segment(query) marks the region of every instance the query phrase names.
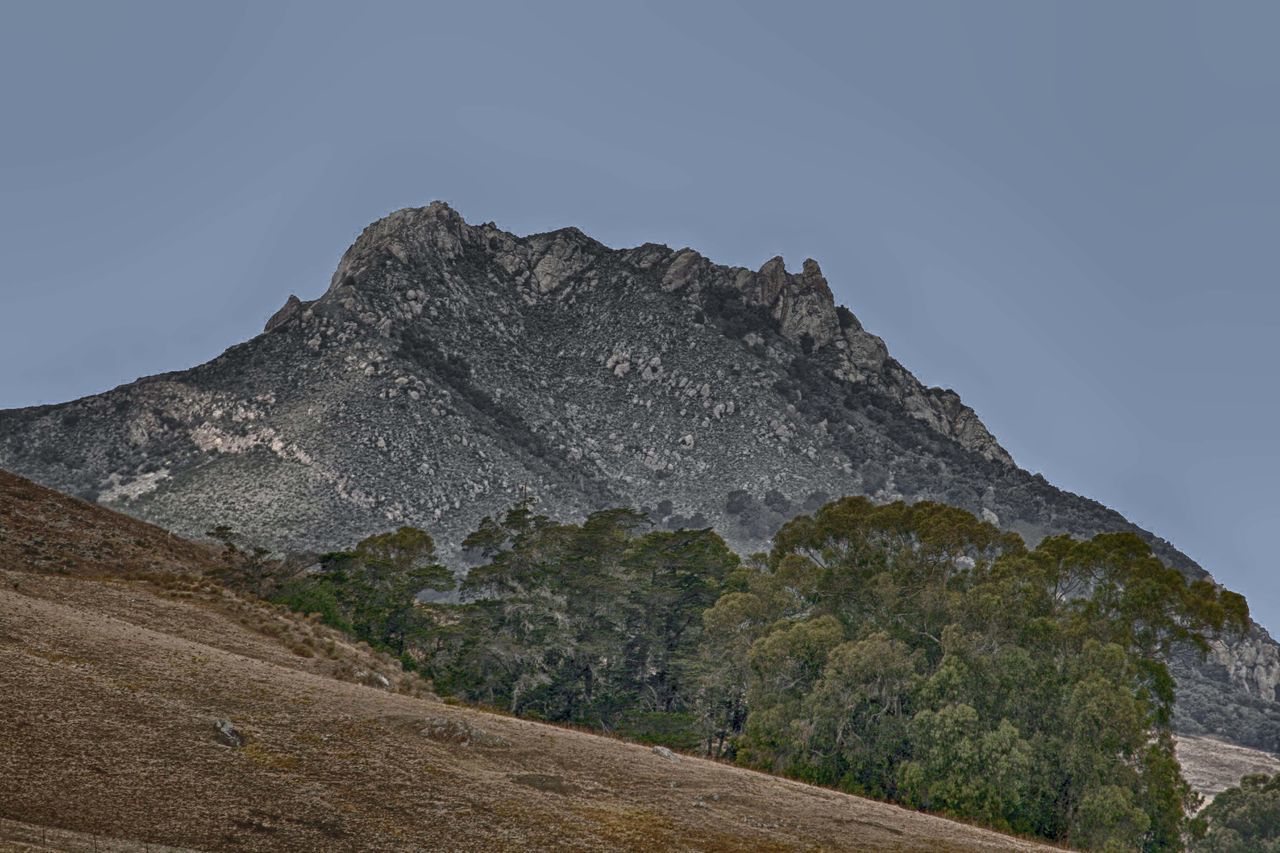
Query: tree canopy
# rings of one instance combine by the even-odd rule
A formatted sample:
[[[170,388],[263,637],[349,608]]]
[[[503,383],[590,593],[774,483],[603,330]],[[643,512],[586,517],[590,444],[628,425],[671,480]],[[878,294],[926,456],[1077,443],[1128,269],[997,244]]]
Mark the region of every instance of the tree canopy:
[[[1198,815],[1192,826],[1193,842],[1190,848],[1196,853],[1280,853],[1280,775],[1256,774],[1245,776],[1237,786],[1222,792]]]
[[[334,626],[347,629],[376,648],[404,655],[410,639],[420,634],[422,613],[416,606],[417,596],[425,590],[447,590],[456,586],[452,573],[437,561],[435,545],[431,536],[420,529],[404,526],[395,531],[371,536],[361,541],[352,551],[327,553],[319,558],[318,570],[287,581],[275,598],[299,610],[318,613]]]
[[[715,756],[768,771],[1089,849],[1181,850],[1189,812],[1198,800],[1180,774],[1170,726],[1176,692],[1166,661],[1176,648],[1207,649],[1212,638],[1248,625],[1244,598],[1166,567],[1133,533],[1107,533],[1082,541],[1059,535],[1028,549],[1022,540],[958,509],[935,503],[877,505],[863,498],[843,498],[790,521],[776,533],[771,551],[743,561],[710,529],[659,531],[635,510],[609,508],[574,524],[552,521],[522,501],[500,518],[485,518],[462,545],[477,563],[462,582],[460,603],[422,605],[417,591],[451,586],[428,534],[409,528],[363,540],[353,551],[324,556],[321,570],[288,583],[284,597],[296,607],[319,609],[423,671],[441,692],[534,718],[573,723]],[[1210,815],[1226,827],[1230,797]]]

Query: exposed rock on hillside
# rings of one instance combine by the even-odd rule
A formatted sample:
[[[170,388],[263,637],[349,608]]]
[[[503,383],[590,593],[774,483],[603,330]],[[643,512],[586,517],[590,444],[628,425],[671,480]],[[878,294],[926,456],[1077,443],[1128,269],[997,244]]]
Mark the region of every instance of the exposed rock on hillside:
[[[269,321],[265,333],[196,368],[154,377],[63,405],[0,412],[0,466],[190,535],[224,523],[254,540],[279,548],[346,546],[370,533],[408,522],[432,530],[449,554],[480,519],[532,494],[545,514],[568,519],[610,503],[641,507],[661,526],[714,525],[740,551],[757,550],[786,518],[842,494],[938,500],[968,509],[1036,541],[1045,534],[1137,529],[1112,509],[1058,489],[1020,468],[954,391],[924,387],[847,308],[836,306],[818,263],[807,259],[795,274],[777,257],[755,270],[717,265],[692,250],[654,245],[612,250],[573,228],[519,238],[490,224],[473,225],[439,202],[396,212],[369,226],[344,254],[325,294],[308,303],[293,296]],[[1188,705],[1185,724],[1231,732],[1255,745],[1280,749],[1280,714],[1275,714],[1276,645],[1260,632],[1203,672],[1203,695],[1219,695],[1232,684],[1259,700],[1241,719],[1212,722]],[[1195,578],[1204,570],[1164,542],[1141,530],[1164,559]]]

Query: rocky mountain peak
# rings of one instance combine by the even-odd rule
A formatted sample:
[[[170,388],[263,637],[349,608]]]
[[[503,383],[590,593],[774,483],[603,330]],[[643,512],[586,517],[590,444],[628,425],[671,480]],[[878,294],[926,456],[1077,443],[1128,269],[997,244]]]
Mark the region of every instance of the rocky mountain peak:
[[[925,387],[890,357],[881,339],[865,331],[850,311],[839,307],[817,261],[807,257],[798,273],[789,272],[782,256],[771,257],[757,271],[715,264],[691,248],[677,251],[655,243],[615,251],[573,227],[518,238],[489,223],[473,227],[443,201],[426,206],[399,210],[368,226],[342,257],[327,292],[315,303],[289,302],[269,321],[273,330],[293,321],[316,329],[307,342],[313,350],[370,336],[391,342],[420,337],[424,326],[481,324],[493,327],[513,348],[526,345],[518,336],[526,321],[508,315],[518,305],[517,316],[542,304],[558,316],[591,311],[590,320],[617,329],[618,300],[630,292],[646,300],[665,295],[716,319],[709,327],[736,340],[755,341],[770,360],[819,356],[834,378],[872,387],[896,400],[906,412],[936,432],[993,461],[1012,466],[1012,459],[960,398]],[[626,343],[612,346],[626,355]]]
[[[659,270],[664,291],[684,290],[695,301],[706,286],[728,286],[738,291],[745,303],[766,309],[780,324],[781,334],[796,341],[811,336],[813,345],[824,346],[841,336],[834,296],[817,262],[806,258],[799,273],[789,273],[781,256],[766,261],[757,272],[716,265],[689,248],[674,252],[668,247],[652,243],[628,250],[613,250],[573,226],[519,238],[490,224],[471,226],[448,204],[438,200],[425,207],[400,209],[368,226],[344,254],[332,278],[326,298],[344,302],[358,291],[368,293],[372,280],[385,283],[387,267],[405,267],[412,276],[414,268],[431,267],[447,279],[459,276],[461,266],[495,264],[535,296],[546,296],[569,284],[593,286],[600,280],[588,274],[586,282],[575,281],[603,262],[621,260],[633,275],[645,270]]]
[[[400,209],[368,225],[344,254],[331,280],[329,292],[356,283],[379,262],[392,258],[402,263],[421,261],[433,256],[445,259],[457,258],[465,244],[475,239],[475,229],[444,201],[434,201],[425,207]]]

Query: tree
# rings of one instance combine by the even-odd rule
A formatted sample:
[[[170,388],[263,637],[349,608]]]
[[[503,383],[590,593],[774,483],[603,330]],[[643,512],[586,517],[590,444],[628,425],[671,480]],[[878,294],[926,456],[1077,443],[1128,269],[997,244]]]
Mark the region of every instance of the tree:
[[[803,719],[802,702],[818,680],[826,664],[828,655],[843,639],[843,628],[834,617],[827,615],[809,620],[783,623],[753,644],[749,652],[750,674],[747,700],[751,710],[740,745],[739,759],[746,763],[775,771],[806,776],[812,775],[806,748],[809,733]]]
[[[750,672],[748,662],[750,648],[763,632],[767,624],[765,605],[757,594],[741,591],[730,591],[721,596],[714,605],[702,614],[703,627],[696,666],[697,684],[695,701],[708,755],[720,756],[730,754],[736,749],[732,738],[742,731],[747,715],[747,695]]]
[[[912,757],[900,769],[903,802],[913,806],[979,820],[997,828],[1025,830],[1030,824],[1026,807],[1033,776],[1034,750],[1012,723],[1003,718],[993,728],[982,721],[974,708],[965,704],[949,704],[936,711],[924,710],[912,719],[909,728]]]
[[[957,509],[933,503],[875,505],[863,498],[844,498],[783,526],[764,565],[745,567],[727,580],[727,594],[707,612],[706,657],[749,644],[744,708],[725,702],[743,676],[731,664],[702,682],[717,687],[707,714],[723,727],[725,706],[742,722],[724,750],[748,764],[1091,848],[1179,850],[1187,813],[1196,801],[1177,764],[1170,728],[1174,684],[1165,662],[1176,647],[1206,648],[1210,639],[1248,624],[1244,600],[1207,582],[1191,582],[1159,561],[1141,539],[1129,533],[1099,535],[1085,542],[1053,536],[1029,552],[1020,539]]]
[[[644,714],[688,714],[702,628],[702,614],[722,593],[722,580],[739,562],[720,537],[709,530],[651,531],[645,515],[625,508],[592,513],[581,525],[557,524],[533,514],[529,502],[521,502],[498,521],[486,517],[463,544],[486,561],[470,570],[462,591],[471,602],[456,608],[435,607],[439,623],[429,666],[440,682],[454,685],[465,694],[543,718],[588,723],[610,730],[618,725],[643,726],[646,719],[666,731],[672,724]],[[467,635],[483,630],[487,641],[480,644]],[[465,627],[446,630],[446,623]]]
[[[223,546],[222,556],[224,564],[221,574],[223,581],[234,587],[265,598],[275,591],[284,569],[280,560],[273,558],[269,550],[259,546],[248,546],[243,537],[226,524],[219,524],[206,531],[206,535],[220,542]]]
[[[358,574],[357,584],[360,589],[360,611],[365,617],[371,635],[398,654],[404,654],[407,635],[416,627],[415,608],[418,595],[425,590],[449,590],[455,585],[452,573],[437,561],[434,542],[431,536],[418,528],[404,526],[395,531],[367,537],[357,545],[349,569]]]
[[[353,551],[329,553],[321,556],[319,573],[292,578],[276,597],[296,610],[321,613],[330,624],[350,629],[361,639],[399,655],[405,654],[411,635],[422,626],[416,605],[418,595],[426,589],[447,590],[455,585],[452,573],[437,562],[434,542],[430,535],[416,528],[405,526],[395,531],[371,536],[361,541]]]
[[[703,613],[718,600],[723,580],[740,562],[718,534],[705,530],[654,531],[636,540],[624,557],[624,573],[630,589],[626,660],[630,676],[640,691],[640,703],[649,710],[671,712],[683,709],[687,684],[696,657]]]
[[[805,700],[803,710],[810,733],[808,748],[818,780],[860,793],[881,797],[891,796],[896,788],[893,772],[907,745],[906,721],[909,717],[912,692],[919,681],[923,655],[880,631],[862,640],[844,642],[831,650],[820,678]]]
[[[1242,778],[1239,785],[1222,792],[1202,811],[1192,825],[1193,840],[1191,846],[1192,853],[1280,853],[1280,775],[1251,774]]]

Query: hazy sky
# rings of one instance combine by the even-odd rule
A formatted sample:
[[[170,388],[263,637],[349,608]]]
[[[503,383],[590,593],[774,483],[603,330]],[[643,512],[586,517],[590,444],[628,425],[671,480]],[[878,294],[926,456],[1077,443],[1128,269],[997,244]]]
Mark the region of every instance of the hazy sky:
[[[1172,541],[1249,599],[1262,623],[1280,629],[1275,539],[1280,532],[1280,378],[1280,51],[1280,3],[986,2],[565,4],[405,3],[117,3],[6,2],[0,29],[0,407],[62,401],[154,373],[193,365],[254,334],[291,291],[307,299],[321,294],[340,255],[366,223],[396,208],[444,198],[470,220],[525,233],[573,224],[613,247],[652,241],[694,246],[716,261],[753,266],[778,253],[796,270],[807,255],[818,258],[837,295],[926,383],[955,387],[1023,466],[1070,490],[1098,498]]]

